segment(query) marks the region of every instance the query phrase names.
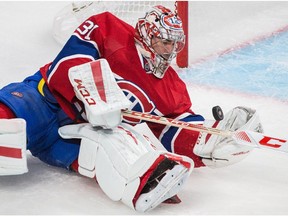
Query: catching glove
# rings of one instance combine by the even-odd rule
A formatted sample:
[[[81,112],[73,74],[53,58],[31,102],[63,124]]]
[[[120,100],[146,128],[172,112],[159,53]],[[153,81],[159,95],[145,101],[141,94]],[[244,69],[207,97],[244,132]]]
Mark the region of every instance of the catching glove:
[[[209,167],[214,168],[222,167],[230,165],[238,162],[244,159],[251,151],[253,147],[241,145],[236,143],[232,138],[228,137],[224,137],[217,135],[212,135],[202,133],[199,137],[198,141],[193,150],[195,154],[201,157],[204,164]],[[258,115],[254,109],[239,106],[234,108],[226,114],[222,121],[212,121],[204,120],[204,126],[209,127],[216,128],[222,130],[236,131],[237,130],[248,130],[260,132],[263,132],[262,126]]]

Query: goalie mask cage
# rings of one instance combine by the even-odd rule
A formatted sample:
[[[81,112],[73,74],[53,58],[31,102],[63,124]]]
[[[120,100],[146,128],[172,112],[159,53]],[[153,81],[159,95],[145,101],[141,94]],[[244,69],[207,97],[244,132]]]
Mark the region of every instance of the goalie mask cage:
[[[179,14],[181,18],[183,23],[183,27],[186,37],[186,41],[184,49],[180,52],[177,56],[176,62],[179,67],[188,67],[188,1],[120,1],[115,1],[100,0],[96,1],[89,1],[91,2],[84,1],[74,2],[68,5],[59,12],[55,17],[53,25],[53,36],[60,44],[64,44],[73,32],[75,28],[89,17],[95,14],[101,13],[105,11],[109,11],[121,19],[128,23],[134,27],[139,17],[144,17],[146,11],[147,11],[153,6],[157,5],[161,5],[165,6],[169,8],[173,11]]]

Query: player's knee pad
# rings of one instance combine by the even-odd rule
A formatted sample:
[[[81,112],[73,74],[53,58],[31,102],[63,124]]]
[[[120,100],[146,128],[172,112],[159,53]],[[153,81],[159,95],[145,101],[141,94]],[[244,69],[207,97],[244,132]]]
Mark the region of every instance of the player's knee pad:
[[[194,166],[193,161],[189,158],[166,152],[155,150],[147,139],[134,130],[130,125],[122,124],[112,130],[105,130],[101,129],[96,131],[90,125],[86,124],[81,129],[76,129],[71,134],[75,137],[82,138],[78,162],[79,162],[79,173],[91,177],[96,176],[98,182],[101,188],[109,198],[115,201],[121,201],[130,207],[139,211],[145,211],[155,207],[163,201],[176,194],[180,189],[185,180],[190,174]],[[157,192],[154,194],[149,191],[145,187],[149,181],[155,180],[157,182],[165,181],[159,186],[155,186]],[[64,127],[60,129],[60,133],[64,139],[68,134]],[[162,164],[161,170],[157,170],[160,164]],[[158,180],[158,175],[163,176]],[[157,176],[155,173],[157,171]]]

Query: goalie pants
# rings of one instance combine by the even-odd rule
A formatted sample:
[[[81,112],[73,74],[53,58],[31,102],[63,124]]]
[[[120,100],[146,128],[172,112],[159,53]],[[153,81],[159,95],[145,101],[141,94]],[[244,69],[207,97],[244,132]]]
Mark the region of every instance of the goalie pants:
[[[9,84],[0,90],[0,103],[3,103],[13,111],[16,117],[25,119],[27,124],[27,148],[32,154],[32,155],[37,157],[44,162],[54,166],[63,167],[69,169],[69,168],[73,161],[77,159],[79,151],[79,140],[65,140],[60,137],[58,133],[58,128],[68,123],[72,123],[57,103],[53,103],[51,102],[39,92],[38,88],[39,82],[43,79],[39,71],[37,73],[27,78],[22,82]]]

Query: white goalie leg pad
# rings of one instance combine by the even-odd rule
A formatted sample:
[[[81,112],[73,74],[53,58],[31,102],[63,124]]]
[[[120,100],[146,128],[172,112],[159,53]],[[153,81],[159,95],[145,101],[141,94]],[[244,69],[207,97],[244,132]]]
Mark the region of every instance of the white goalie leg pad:
[[[251,151],[253,147],[237,144],[232,138],[224,137],[216,135],[202,134],[199,142],[195,146],[193,151],[197,155],[203,158],[202,160],[206,166],[214,168],[221,167],[233,164],[238,162],[244,159]],[[234,131],[239,130],[250,130],[259,132],[263,132],[258,113],[254,110],[250,108],[244,107],[235,107],[227,113],[222,121],[218,122],[208,120],[204,122],[204,126],[217,128],[217,129]]]
[[[7,175],[15,175],[22,174],[28,172],[27,164],[26,147],[26,122],[24,119],[16,118],[14,119],[0,119],[0,176]]]
[[[88,63],[73,67],[69,71],[69,79],[72,85],[77,98],[83,102],[88,122],[89,122],[94,126],[100,126],[104,128],[112,128],[118,125],[122,120],[121,110],[130,107],[130,101],[126,97],[120,88],[117,84],[109,65],[106,59],[100,59]]]
[[[143,137],[139,137],[136,131],[132,132],[133,128],[125,124],[122,124],[115,128],[111,129],[99,129],[93,127],[89,123],[70,125],[60,127],[59,132],[62,138],[81,138],[81,144],[78,159],[79,166],[78,169],[79,173],[85,176],[92,178],[96,175],[98,183],[104,192],[113,200],[121,200],[129,175],[136,175],[131,168],[132,164],[139,160],[139,164],[143,167],[143,171],[139,174],[143,174],[159,156],[159,152],[156,151],[151,147],[149,142]],[[139,172],[139,168],[137,168],[137,172]]]
[[[154,208],[165,200],[173,196],[179,191],[190,174],[194,166],[193,161],[189,158],[174,154],[162,151],[158,151],[154,149],[149,141],[137,132],[130,126],[126,124],[122,124],[112,131],[100,130],[101,135],[99,138],[99,143],[100,143],[96,158],[96,177],[99,184],[103,191],[113,200],[120,200],[130,207],[138,211],[144,212]],[[160,156],[179,162],[170,170],[166,170],[166,174],[154,190],[141,195],[137,199],[135,196],[141,183],[141,178],[149,169],[157,169],[152,166],[158,160]]]
[[[181,189],[183,184],[190,174],[194,166],[193,161],[189,158],[163,151],[158,151],[154,149],[149,141],[137,132],[130,126],[126,124],[121,124],[117,127],[109,130],[100,129],[96,130],[88,124],[84,124],[76,129],[77,125],[71,130],[71,126],[64,126],[58,131],[63,138],[82,138],[79,156],[79,172],[89,177],[93,177],[95,174],[100,187],[109,198],[115,201],[120,201],[132,208],[143,212],[155,207],[165,200],[176,194]],[[146,173],[156,168],[159,157],[168,158],[177,164],[170,169],[164,170],[166,175],[160,180],[161,184],[155,188],[157,192],[152,191],[144,194],[139,194],[135,197],[141,185],[141,177]]]
[[[78,158],[78,172],[83,175],[90,178],[94,178],[95,176],[95,167],[96,155],[99,147],[98,138],[99,137],[98,130],[93,128],[90,123],[82,123],[84,124],[67,125],[59,128],[58,132],[61,137],[65,139],[72,139],[76,138],[81,139],[81,143]]]

